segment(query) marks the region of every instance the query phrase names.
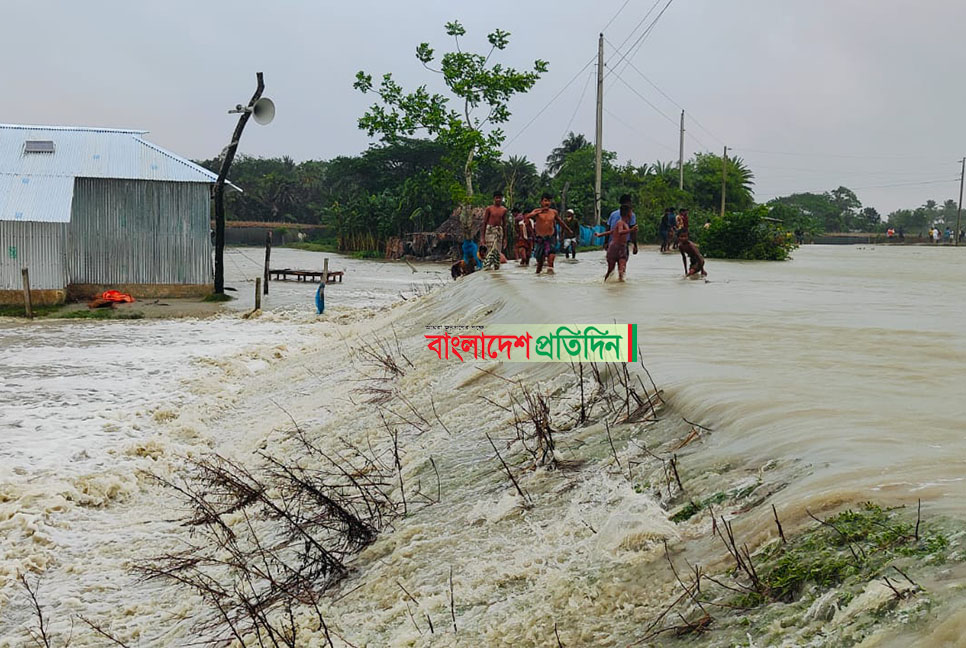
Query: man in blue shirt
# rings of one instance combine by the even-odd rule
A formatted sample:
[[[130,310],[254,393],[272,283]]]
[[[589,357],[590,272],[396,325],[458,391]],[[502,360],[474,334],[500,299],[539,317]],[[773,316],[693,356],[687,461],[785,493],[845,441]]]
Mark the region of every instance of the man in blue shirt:
[[[607,223],[608,230],[612,231],[616,224],[620,219],[620,208],[611,213]],[[637,234],[637,230],[631,230],[630,241],[633,246],[633,254],[638,254]],[[620,197],[620,206],[626,205],[631,206],[632,202],[630,194],[625,194]],[[632,228],[636,226],[636,216],[632,210],[629,225]],[[609,235],[605,240],[603,248],[606,250],[610,241]]]

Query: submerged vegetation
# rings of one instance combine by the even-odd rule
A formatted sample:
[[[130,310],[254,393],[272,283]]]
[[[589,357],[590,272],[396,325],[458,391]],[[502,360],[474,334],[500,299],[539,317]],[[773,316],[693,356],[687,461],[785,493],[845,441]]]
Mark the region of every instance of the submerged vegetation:
[[[692,238],[698,242],[705,257],[749,260],[785,260],[796,245],[792,234],[784,229],[781,224],[770,218],[767,206],[759,206],[743,212],[727,213],[724,218],[716,216],[710,219],[708,226],[692,228]]]

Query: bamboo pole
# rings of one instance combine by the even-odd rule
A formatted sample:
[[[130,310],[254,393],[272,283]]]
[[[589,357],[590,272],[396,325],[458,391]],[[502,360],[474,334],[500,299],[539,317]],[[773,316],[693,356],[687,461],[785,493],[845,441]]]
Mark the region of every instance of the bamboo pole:
[[[264,274],[263,280],[264,284],[263,291],[265,295],[269,295],[270,265],[270,259],[272,244],[272,232],[270,230],[266,232],[266,246],[265,251]]]
[[[262,279],[259,277],[255,279],[255,301],[254,310],[260,310],[261,306],[261,297],[262,293],[261,288]]]
[[[24,303],[26,316],[31,320],[33,317],[29,278],[29,272],[26,267],[22,269],[22,276],[24,296]]]

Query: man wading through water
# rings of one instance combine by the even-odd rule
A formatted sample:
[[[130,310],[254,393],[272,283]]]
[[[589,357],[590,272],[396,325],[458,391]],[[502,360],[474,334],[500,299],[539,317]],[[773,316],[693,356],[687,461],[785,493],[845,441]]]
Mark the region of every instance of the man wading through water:
[[[515,249],[516,257],[520,266],[528,266],[530,257],[533,250],[533,239],[532,222],[529,218],[524,216],[519,208],[515,207],[513,211],[514,221],[517,228],[516,251]]]
[[[555,244],[556,233],[555,225],[559,224],[561,228],[571,234],[571,230],[560,218],[558,212],[550,207],[552,196],[548,193],[543,193],[541,200],[541,207],[529,213],[525,217],[534,219],[534,256],[537,261],[536,274],[541,273],[546,259],[548,274],[554,274]]]
[[[503,197],[502,192],[497,191],[493,195],[493,203],[484,210],[481,237],[481,245],[485,245],[488,251],[483,268],[498,270],[500,266],[500,259],[501,253],[505,246],[507,239],[505,228],[508,210],[502,205]]]
[[[630,210],[629,227],[634,228],[637,226],[636,215],[632,210],[632,201],[629,194],[620,195],[620,205],[622,209],[626,205]],[[607,223],[607,229],[613,231],[621,217],[621,208],[611,213]],[[637,229],[631,229],[630,242],[633,246],[633,254],[638,254],[637,233]],[[603,248],[606,250],[609,248],[610,238],[608,237],[604,242]]]
[[[568,209],[563,220],[566,225],[574,233],[569,238],[565,238],[563,242],[563,248],[566,258],[571,258],[576,259],[576,251],[580,229],[580,224],[579,220],[575,214],[573,209]]]

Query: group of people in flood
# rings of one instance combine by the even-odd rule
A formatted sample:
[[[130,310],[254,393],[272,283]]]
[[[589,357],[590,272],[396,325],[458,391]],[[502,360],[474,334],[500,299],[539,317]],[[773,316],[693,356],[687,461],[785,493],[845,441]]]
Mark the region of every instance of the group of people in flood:
[[[956,242],[957,234],[948,225],[943,232],[939,226],[930,226],[928,233],[928,240],[937,245],[944,241],[945,241],[949,244],[953,244]],[[961,242],[964,240],[964,231],[961,229],[958,234],[958,241]],[[922,238],[921,233],[919,238]]]
[[[554,274],[554,264],[557,254],[562,250],[566,257],[575,259],[580,235],[580,222],[572,209],[568,209],[563,217],[552,206],[554,197],[547,192],[542,195],[539,207],[526,213],[515,207],[511,215],[503,203],[503,192],[494,192],[492,204],[484,210],[478,243],[472,239],[463,240],[462,259],[453,264],[451,272],[454,279],[480,269],[497,270],[508,261],[504,253],[508,245],[510,221],[515,230],[515,258],[520,266],[528,267],[532,257],[536,262],[536,273]],[[604,278],[605,282],[617,269],[618,281],[624,281],[629,255],[638,253],[637,222],[630,195],[620,196],[620,207],[609,215],[606,230],[593,233],[594,238],[604,238],[603,246],[606,251],[607,268]],[[681,252],[686,277],[706,276],[705,262],[696,245],[690,240],[688,210],[683,208],[676,214],[674,208],[667,208],[660,222],[661,252],[669,251],[673,247]]]

